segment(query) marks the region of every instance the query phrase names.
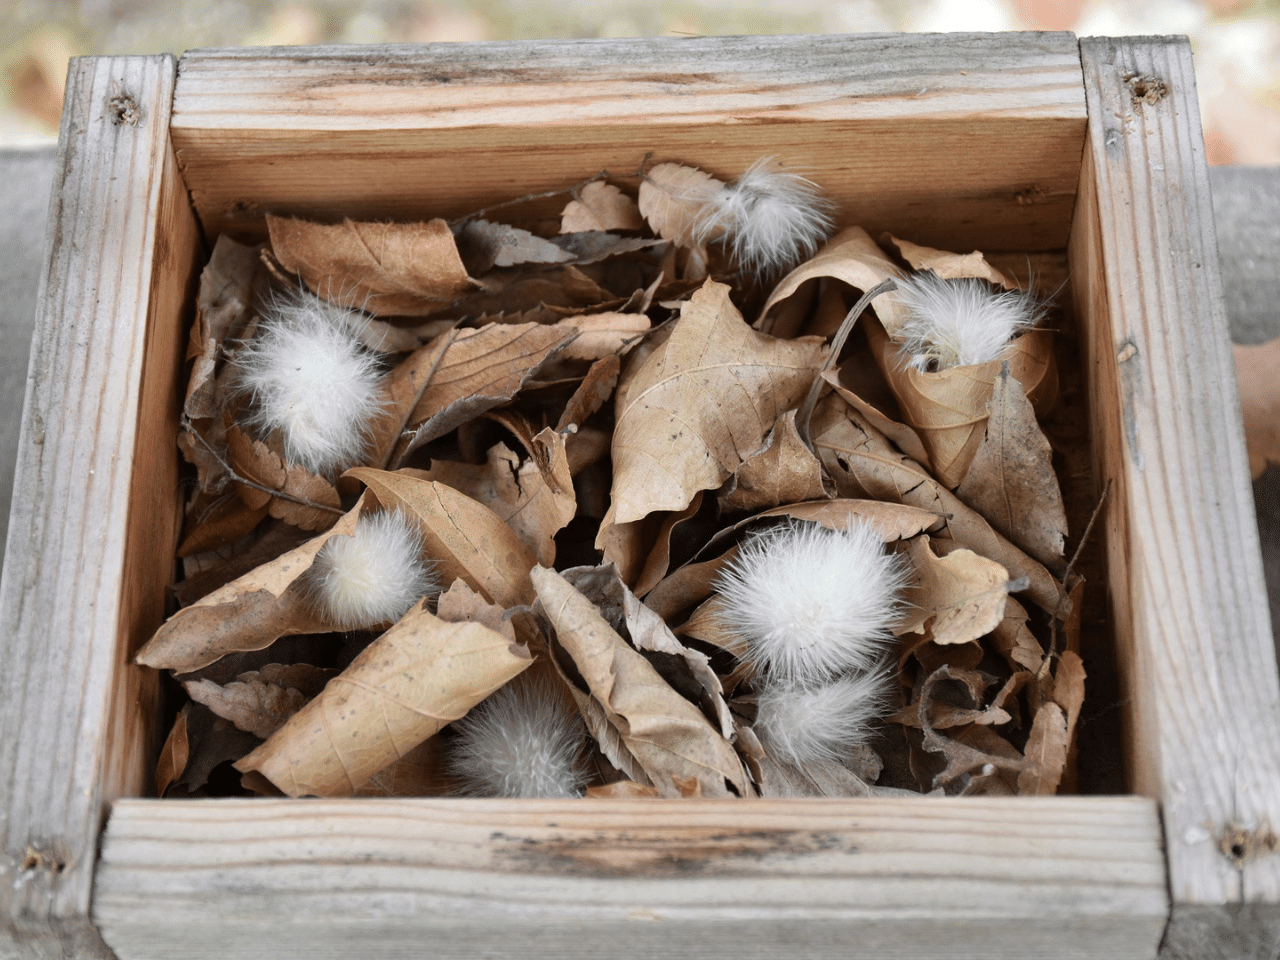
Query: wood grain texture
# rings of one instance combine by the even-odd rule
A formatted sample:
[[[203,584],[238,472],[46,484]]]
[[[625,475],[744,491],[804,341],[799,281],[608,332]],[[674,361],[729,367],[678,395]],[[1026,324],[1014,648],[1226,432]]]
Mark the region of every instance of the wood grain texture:
[[[420,957],[427,943],[431,957],[596,957],[615,945],[629,956],[751,957],[1152,957],[1165,922],[1167,906],[1156,806],[1140,798],[966,799],[962,800],[737,802],[665,801],[123,801],[116,804],[105,834],[93,912],[103,936],[122,959],[171,956],[179,943],[184,957]]]
[[[1173,901],[1185,907],[1280,900],[1280,862],[1273,830],[1280,826],[1280,695],[1228,338],[1190,51],[1185,39],[1143,38],[1120,40],[1100,38],[1080,41],[1091,123],[1071,246],[1074,294],[1087,335],[1097,475],[1114,483],[1106,521],[1113,614],[1128,701],[1129,766],[1135,791],[1161,800]]]
[[[333,219],[348,215],[401,220],[460,216],[483,205],[532,192],[565,188],[604,169],[623,180],[638,171],[651,151],[655,160],[680,160],[732,178],[761,156],[776,155],[833,191],[839,219],[944,247],[1032,250],[1064,247],[1076,188],[1085,118],[1078,52],[1071,34],[800,36],[193,51],[182,57],[172,127],[180,164],[206,232],[260,237],[266,211]],[[537,215],[556,214],[567,200],[562,195],[535,208]]]
[[[95,939],[87,925],[92,874],[106,804],[117,796],[143,793],[148,779],[156,678],[125,664],[133,649],[161,622],[165,583],[170,579],[179,503],[172,443],[184,324],[180,314],[197,257],[198,237],[167,137],[176,63],[172,57],[76,59],[71,66],[26,396],[4,570],[0,585],[0,760],[0,930],[31,956],[84,954]]]

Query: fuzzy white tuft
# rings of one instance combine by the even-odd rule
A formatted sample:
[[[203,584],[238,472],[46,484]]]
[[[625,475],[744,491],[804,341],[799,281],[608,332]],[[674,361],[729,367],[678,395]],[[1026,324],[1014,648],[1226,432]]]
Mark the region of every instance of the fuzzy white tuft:
[[[985,280],[975,278],[943,279],[930,269],[899,281],[895,296],[908,310],[908,319],[899,328],[898,337],[903,340],[901,355],[908,366],[924,371],[985,363],[998,358],[1015,335],[1035,326],[1044,314],[1044,305],[1033,293],[1014,290],[999,290]]]
[[[899,594],[907,579],[906,568],[897,556],[888,552],[878,531],[852,517],[845,532],[829,530],[815,523],[794,521],[769,529],[744,542],[736,559],[721,573],[717,585],[723,601],[723,622],[747,642],[746,659],[776,681],[817,684],[850,670],[869,670],[881,657],[891,637],[891,629],[900,607]]]
[[[462,782],[460,791],[466,795],[513,798],[566,798],[580,796],[587,777],[580,761],[585,732],[581,719],[552,680],[541,673],[532,676],[528,671],[488,697],[454,725],[458,735],[452,745],[450,771]]]
[[[304,292],[279,297],[264,308],[257,335],[243,346],[233,361],[238,369],[238,388],[250,394],[249,426],[263,436],[279,431],[283,442],[285,459],[314,473],[328,475],[359,463],[367,450],[369,423],[382,407],[379,392],[382,375],[379,359],[364,348],[352,332],[352,325],[361,321],[363,315]]]
[[[308,573],[309,585],[317,607],[322,616],[340,630],[368,628],[398,620],[423,596],[439,593],[440,585],[429,562],[424,562],[422,537],[415,523],[397,510],[361,515],[352,535],[336,535],[329,538],[317,554]]]
[[[889,699],[888,673],[878,671],[845,677],[814,686],[783,682],[767,682],[759,692],[757,717],[754,728],[766,750],[777,758],[800,766],[817,761],[845,762],[851,749],[870,739],[873,721],[884,712]]]
[[[723,234],[737,263],[748,272],[770,277],[789,269],[813,255],[833,229],[832,211],[834,205],[819,192],[819,187],[805,177],[776,169],[776,158],[759,159],[736,180],[712,195],[703,205],[694,226],[694,237],[701,243]]]

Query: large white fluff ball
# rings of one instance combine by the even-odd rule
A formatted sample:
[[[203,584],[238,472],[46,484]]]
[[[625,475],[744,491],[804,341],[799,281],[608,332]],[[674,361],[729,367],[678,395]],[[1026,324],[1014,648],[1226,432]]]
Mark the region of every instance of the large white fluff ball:
[[[249,394],[250,408],[247,424],[262,436],[278,432],[283,442],[285,460],[325,476],[358,464],[367,450],[370,420],[381,410],[379,388],[383,376],[379,360],[363,347],[353,332],[353,325],[363,321],[360,314],[305,292],[281,296],[264,308],[257,334],[243,346],[235,359],[239,388]]]
[[[579,716],[548,676],[526,672],[482,701],[453,726],[458,734],[452,745],[450,769],[460,782],[461,792],[467,795],[512,798],[567,798],[580,796],[586,777],[580,758],[585,731]]]
[[[873,721],[885,710],[889,691],[888,675],[882,672],[871,672],[844,677],[814,686],[779,681],[765,682],[758,696],[758,711],[754,729],[768,752],[776,758],[799,766],[818,761],[846,762],[852,749],[870,739]]]
[[[879,533],[872,526],[851,518],[846,531],[830,530],[815,523],[794,521],[756,534],[742,544],[738,555],[721,574],[718,582],[725,624],[741,636],[747,644],[746,659],[774,680],[814,685],[852,670],[869,670],[883,657],[900,604],[899,594],[906,581],[906,569],[898,557],[888,552]]]
[[[327,540],[315,557],[308,575],[318,612],[337,629],[346,630],[368,628],[398,620],[421,598],[439,592],[439,584],[433,570],[423,558],[423,540],[415,524],[396,510],[362,514],[352,535],[334,535]]]
[[[898,290],[892,294],[907,308],[908,317],[896,334],[902,340],[901,355],[906,365],[924,371],[986,363],[999,357],[1016,334],[1035,326],[1044,314],[1045,305],[1029,292],[997,289],[987,281],[975,278],[943,279],[930,269],[898,281]]]

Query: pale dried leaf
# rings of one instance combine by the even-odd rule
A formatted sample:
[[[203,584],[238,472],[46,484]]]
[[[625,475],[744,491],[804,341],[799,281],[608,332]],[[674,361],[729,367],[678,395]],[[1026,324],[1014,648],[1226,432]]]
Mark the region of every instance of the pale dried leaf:
[[[928,624],[934,642],[940,645],[966,643],[980,638],[991,632],[1003,620],[1008,591],[1009,573],[1001,564],[964,549],[957,549],[941,559],[929,548],[930,537],[923,535],[908,542],[907,554],[914,568],[914,578],[906,596],[910,615],[900,629],[913,631]]]
[[[424,539],[425,553],[434,560],[443,582],[448,583],[460,577],[490,600],[504,607],[518,606],[534,599],[528,571],[536,564],[535,555],[493,511],[483,504],[444,484],[408,475],[357,467],[346,474],[368,485],[380,503],[389,509],[399,508],[418,520]]]
[[[642,230],[645,222],[635,201],[617,187],[602,180],[597,180],[582,187],[562,211],[560,233],[565,234],[587,231]]]
[[[612,783],[590,787],[585,792],[586,798],[599,799],[622,799],[626,800],[641,799],[654,799],[659,798],[663,795],[654,787],[650,785],[643,785],[631,780],[620,780]]]
[[[1255,480],[1262,475],[1268,463],[1280,463],[1280,337],[1266,343],[1254,345],[1232,345],[1251,475]]]
[[[581,427],[586,420],[604,405],[613,394],[621,371],[621,358],[615,354],[601,359],[592,364],[582,382],[570,398],[555,428],[558,432],[563,431],[572,424]]]
[[[623,350],[624,346],[648,332],[652,326],[649,319],[645,314],[607,312],[594,314],[583,314],[564,318],[559,325],[577,330],[580,335],[565,347],[561,354],[564,359],[593,361],[612,356]]]
[[[835,493],[820,462],[801,437],[796,425],[796,410],[784,413],[765,439],[763,447],[745,459],[735,472],[731,481],[719,495],[720,509],[727,513],[753,511],[785,504],[830,497]]]
[[[236,484],[242,499],[251,510],[266,506],[270,515],[305,530],[312,531],[322,530],[333,524],[342,513],[341,500],[335,487],[330,481],[284,459],[264,443],[250,438],[236,426],[230,425],[226,432],[228,458],[236,473],[245,481]]]
[[[474,219],[466,222],[455,236],[460,256],[469,274],[479,276],[493,267],[509,267],[526,263],[557,263],[573,260],[574,256],[560,247],[523,229],[482,219]]]
[[[441,738],[432,736],[402,757],[375,774],[353,793],[354,797],[403,797],[446,796],[453,792],[454,784],[448,774]]]
[[[869,797],[875,794],[865,781],[842,764],[828,760],[814,760],[802,768],[767,756],[760,760],[761,771],[760,794],[761,798],[782,799],[813,797],[839,798],[846,797]]]
[[[1024,752],[1026,763],[1018,778],[1018,791],[1019,795],[1048,796],[1055,794],[1066,766],[1070,734],[1063,710],[1057,703],[1051,701],[1045,704],[1037,711]]]
[[[832,370],[824,373],[823,378],[834,387],[838,395],[890,440],[908,457],[920,464],[928,463],[929,459],[928,453],[918,434],[910,427],[889,418],[879,410],[840,383],[840,371]]]
[[[1001,533],[1044,564],[1063,559],[1067,523],[1061,492],[1052,461],[1052,449],[1019,382],[1011,376],[1007,361],[996,379],[991,399],[987,405],[989,416],[984,437],[962,482],[956,489],[956,495],[979,512]]]
[[[222,344],[228,339],[239,335],[248,321],[253,307],[253,282],[260,262],[257,248],[243,245],[223,235],[218,237],[209,261],[202,270],[197,297],[196,319],[191,331],[187,359],[194,361],[183,407],[184,415],[193,420],[218,418],[222,412],[216,376]]]
[[[630,647],[609,625],[595,605],[555,572],[538,566],[531,575],[541,604],[555,629],[558,642],[568,654],[630,752],[643,767],[650,781],[668,797],[687,794],[695,782],[704,796],[721,797],[732,795],[726,784],[732,784],[739,795],[748,795],[751,790],[743,765],[728,741],[713,727],[700,710],[669,687],[643,656]]]
[[[619,399],[612,451],[614,471],[611,508],[601,527],[641,519],[658,510],[683,510],[698,490],[716,488],[759,446],[782,412],[797,406],[808,391],[827,349],[817,340],[781,341],[752,331],[729,300],[730,287],[709,281],[685,306],[669,338],[647,358]]]
[[[916,244],[885,233],[880,241],[893,248],[917,271],[931,270],[943,279],[979,278],[1010,290],[1018,289],[1017,283],[989,263],[981,252],[975,251],[968,254],[958,254]]]
[[[625,237],[610,233],[592,232],[579,232],[557,236],[553,241],[556,245],[572,255],[575,263],[582,265],[592,264],[617,256],[636,253],[640,251],[667,245],[667,241],[655,238],[637,237]],[[650,256],[656,256],[660,251],[656,250]]]
[[[450,623],[433,616],[421,603],[354,659],[351,665],[259,748],[235,765],[242,772],[257,770],[289,796],[347,796],[451,722],[464,716],[471,708],[532,664],[528,650],[477,622]]]
[[[448,622],[477,622],[505,636],[515,644],[516,640],[515,630],[510,620],[506,618],[504,608],[488,601],[480,594],[470,588],[464,580],[458,578],[437,598],[437,617]]]
[[[922,684],[917,702],[918,716],[918,726],[923,730],[923,748],[930,752],[942,754],[946,764],[945,769],[936,775],[932,784],[934,788],[945,785],[974,770],[983,770],[989,766],[994,769],[1019,772],[1026,768],[1027,763],[1021,756],[1013,757],[971,746],[957,739],[942,736],[933,730],[928,721],[929,712],[933,703],[932,690],[935,685],[948,679],[964,679],[955,674],[949,667],[943,666],[931,674]],[[975,726],[966,729],[989,729]]]
[[[190,754],[190,746],[188,738],[188,715],[191,709],[189,704],[185,704],[178,714],[161,750],[156,770],[156,796],[163,797],[168,787],[185,771]]]
[[[474,286],[464,267],[448,224],[438,218],[425,223],[373,223],[345,220],[340,224],[323,224],[268,214],[266,219],[273,253],[285,269],[300,274],[309,288],[319,296],[345,306],[356,306],[376,315],[425,316],[451,303]]]
[[[1053,700],[1065,713],[1067,731],[1069,737],[1073,734],[1085,696],[1085,686],[1086,672],[1081,657],[1073,651],[1067,650],[1062,653],[1055,671],[1051,695]]]
[[[1028,613],[1014,598],[1008,597],[1004,617],[991,634],[991,640],[995,648],[1015,670],[1026,670],[1034,675],[1040,671],[1044,658],[1043,648],[1027,625]]]
[[[184,687],[192,700],[205,706],[217,715],[234,723],[236,727],[266,740],[306,703],[307,699],[299,690],[257,680],[245,682],[237,681],[221,686],[208,680],[184,682]]]
[[[692,245],[695,222],[704,204],[725,186],[723,182],[698,169],[675,163],[662,163],[647,169],[638,192],[638,208],[654,233],[683,247]]]

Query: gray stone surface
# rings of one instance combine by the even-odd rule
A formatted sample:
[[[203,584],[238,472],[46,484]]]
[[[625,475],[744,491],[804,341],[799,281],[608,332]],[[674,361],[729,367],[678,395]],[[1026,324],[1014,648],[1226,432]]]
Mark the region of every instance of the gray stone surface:
[[[56,159],[55,148],[32,150],[0,150],[0,559],[2,563],[7,533],[15,463],[20,427],[37,293],[44,252],[44,236]]]
[[[1280,169],[1269,167],[1211,167],[1210,176],[1223,279],[1233,341],[1244,344],[1256,344],[1280,336]]]

